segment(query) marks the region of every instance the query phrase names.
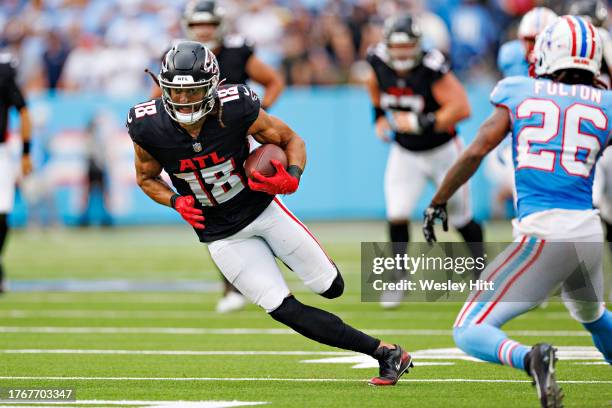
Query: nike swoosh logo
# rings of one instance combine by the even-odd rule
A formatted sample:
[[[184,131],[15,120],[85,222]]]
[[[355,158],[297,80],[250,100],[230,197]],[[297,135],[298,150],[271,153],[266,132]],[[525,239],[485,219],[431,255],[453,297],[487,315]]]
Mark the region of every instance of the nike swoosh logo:
[[[399,361],[396,365],[396,370],[399,371],[401,366],[401,361]]]
[[[130,114],[128,114],[127,122],[130,123],[132,123],[132,116],[131,118]]]

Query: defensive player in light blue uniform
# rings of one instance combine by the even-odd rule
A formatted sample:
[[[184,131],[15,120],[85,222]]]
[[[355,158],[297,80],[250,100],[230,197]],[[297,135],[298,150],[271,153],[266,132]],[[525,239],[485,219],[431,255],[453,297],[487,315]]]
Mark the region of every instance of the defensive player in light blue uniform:
[[[521,40],[517,39],[504,43],[500,48],[497,60],[498,68],[504,77],[515,76],[527,76],[529,65],[526,56],[526,50]]]
[[[545,7],[536,7],[524,15],[519,25],[518,32],[518,39],[506,43],[502,45],[499,51],[497,60],[498,68],[504,77],[515,76],[529,76],[529,63],[528,59],[534,47],[537,34],[556,19],[557,15],[551,10]]]
[[[509,339],[500,327],[511,319],[526,312],[546,299],[556,288],[561,287],[563,300],[571,315],[591,333],[594,343],[608,363],[612,363],[612,316],[603,303],[603,279],[602,262],[603,234],[598,213],[591,203],[594,166],[602,151],[608,144],[612,129],[612,92],[600,88],[597,76],[600,70],[602,51],[601,38],[591,24],[579,17],[563,16],[550,25],[538,36],[535,51],[535,78],[511,77],[500,81],[490,97],[496,107],[491,117],[483,123],[475,140],[450,169],[425,213],[424,234],[429,242],[435,241],[433,224],[437,218],[447,225],[446,200],[475,173],[484,156],[502,141],[508,131],[512,131],[513,155],[518,201],[518,238],[487,267],[481,278],[494,283],[494,291],[473,291],[457,317],[454,330],[455,343],[465,352],[481,359],[525,370],[534,378],[542,407],[561,407],[562,394],[554,376],[555,350],[550,344],[544,343],[529,347]],[[576,270],[581,267],[583,281],[578,283],[574,279]],[[585,295],[585,283],[591,290]]]
[[[498,53],[498,68],[504,77],[517,76],[529,76],[529,56],[532,52],[535,44],[535,38],[546,26],[556,20],[557,16],[553,11],[545,7],[536,7],[524,15],[520,22],[517,35],[518,39],[503,44]],[[510,160],[504,160],[505,157],[511,156],[512,147],[509,138],[506,138],[496,149],[494,156],[498,163],[504,170],[503,175],[512,174],[512,164]],[[516,192],[514,188],[514,179],[509,180],[505,178],[500,178],[499,183],[500,193],[499,197],[504,198],[513,199],[514,208],[516,206]]]

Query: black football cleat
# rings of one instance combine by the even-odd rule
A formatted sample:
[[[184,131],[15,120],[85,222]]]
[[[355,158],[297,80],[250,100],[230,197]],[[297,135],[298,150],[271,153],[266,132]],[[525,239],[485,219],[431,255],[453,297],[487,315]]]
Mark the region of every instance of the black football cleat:
[[[555,378],[556,350],[551,344],[544,343],[540,343],[533,346],[530,352],[530,358],[528,370],[529,375],[533,378],[533,385],[535,385],[542,408],[563,408],[562,400],[564,395]]]
[[[379,362],[379,376],[369,380],[368,384],[374,386],[388,386],[395,385],[403,374],[408,371],[409,368],[413,367],[412,358],[409,353],[403,350],[399,345],[395,345],[395,349],[389,349],[385,347],[382,347],[376,351],[374,356]]]

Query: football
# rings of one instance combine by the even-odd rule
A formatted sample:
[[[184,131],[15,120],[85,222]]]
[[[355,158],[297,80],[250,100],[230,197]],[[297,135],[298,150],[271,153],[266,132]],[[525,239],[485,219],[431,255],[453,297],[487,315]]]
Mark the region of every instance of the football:
[[[244,164],[244,167],[247,177],[251,178],[252,173],[256,171],[260,172],[263,176],[268,177],[273,176],[277,171],[271,163],[271,160],[278,160],[286,169],[287,165],[287,158],[283,149],[276,145],[272,144],[264,144],[252,152],[246,160]]]

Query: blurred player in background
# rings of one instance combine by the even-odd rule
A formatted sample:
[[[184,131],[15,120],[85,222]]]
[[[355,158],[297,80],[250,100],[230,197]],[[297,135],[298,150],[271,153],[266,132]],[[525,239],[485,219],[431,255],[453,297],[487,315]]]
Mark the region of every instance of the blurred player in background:
[[[29,174],[32,169],[30,154],[31,123],[29,114],[23,94],[16,82],[16,62],[9,53],[0,53],[0,294],[6,290],[5,276],[2,261],[2,251],[9,231],[8,216],[14,206],[15,176],[10,153],[6,144],[9,128],[9,111],[12,106],[18,110],[20,119],[20,133],[23,144],[21,163],[21,171],[24,176]]]
[[[254,47],[244,38],[237,35],[224,35],[224,11],[215,0],[193,0],[186,5],[182,21],[184,31],[190,40],[201,42],[214,53],[219,65],[221,79],[232,84],[245,84],[250,80],[264,87],[264,96],[262,102],[262,108],[268,110],[282,93],[284,86],[283,80],[279,73],[259,59],[254,53]],[[224,295],[217,304],[216,309],[220,313],[230,312],[242,309],[247,303],[246,299],[221,275],[224,283]],[[157,86],[154,91],[153,98],[161,97],[161,90]]]
[[[612,315],[603,304],[602,230],[597,210],[592,209],[592,191],[594,167],[603,147],[608,144],[612,130],[612,94],[598,81],[602,52],[601,37],[589,22],[579,17],[565,16],[558,19],[538,35],[535,50],[535,78],[513,77],[501,80],[491,94],[491,102],[496,106],[493,114],[482,125],[475,140],[451,168],[426,211],[423,231],[428,242],[435,241],[433,226],[436,219],[447,222],[446,203],[456,190],[474,174],[485,155],[495,148],[511,130],[515,151],[514,161],[518,201],[518,236],[514,243],[495,259],[483,273],[483,278],[494,283],[494,291],[473,291],[455,321],[454,338],[457,345],[466,353],[484,360],[525,370],[534,379],[542,407],[561,407],[562,393],[555,380],[555,350],[550,344],[540,343],[530,348],[510,339],[499,328],[511,319],[528,311],[546,298],[561,285],[563,300],[571,315],[591,333],[594,343],[608,363],[612,363]],[[593,291],[592,296],[586,298],[583,290],[585,285]]]
[[[91,225],[92,221],[92,207],[94,207],[95,199],[99,202],[100,218],[100,225],[104,227],[112,226],[113,221],[111,216],[108,190],[109,188],[106,170],[107,163],[104,139],[106,136],[104,122],[106,118],[103,111],[99,111],[94,114],[90,120],[84,133],[86,140],[85,152],[86,158],[86,174],[83,194],[84,194],[83,200],[84,206],[78,222],[80,227],[87,227]]]
[[[455,128],[458,122],[470,116],[470,107],[466,92],[449,68],[449,64],[444,55],[435,49],[425,51],[421,45],[421,28],[411,14],[390,18],[385,22],[384,41],[372,47],[368,52],[367,59],[372,69],[367,85],[374,112],[376,134],[383,142],[392,142],[385,173],[384,186],[389,233],[395,254],[405,254],[406,242],[410,242],[408,221],[428,181],[438,186],[449,166],[460,154],[462,147]],[[464,186],[450,201],[453,224],[467,243],[482,242],[483,236],[481,226],[473,220],[468,186]],[[398,307],[403,291],[386,293],[381,300],[382,307]],[[474,248],[475,256],[482,256],[479,248]],[[398,280],[404,275],[405,271],[398,271]]]
[[[338,298],[344,291],[344,281],[339,271],[311,233],[275,196],[296,192],[306,160],[306,153],[304,141],[281,120],[269,115],[262,109],[257,95],[245,85],[228,84],[220,86],[219,68],[214,54],[199,42],[179,42],[166,55],[157,79],[162,89],[162,98],[137,105],[128,112],[127,127],[135,147],[137,181],[142,190],[156,202],[174,208],[193,227],[201,242],[206,243],[213,260],[227,279],[251,301],[266,310],[271,317],[309,338],[324,344],[367,354],[377,359],[380,365],[380,376],[369,381],[373,385],[394,385],[411,364],[411,356],[398,346],[384,343],[349,326],[336,316],[325,311],[302,304],[290,292],[275,259],[279,258],[313,291],[327,298]],[[258,142],[278,144],[286,153],[288,164],[287,170],[278,162],[273,162],[278,172],[267,178],[257,172],[247,180],[243,164],[249,153],[247,135],[252,135]],[[178,195],[159,177],[163,169],[169,174]]]
[[[517,76],[529,76],[530,56],[534,47],[536,37],[542,30],[556,19],[557,15],[551,10],[545,7],[536,7],[525,14],[519,23],[518,32],[518,39],[507,42],[501,46],[498,55],[498,68],[504,77]]]

